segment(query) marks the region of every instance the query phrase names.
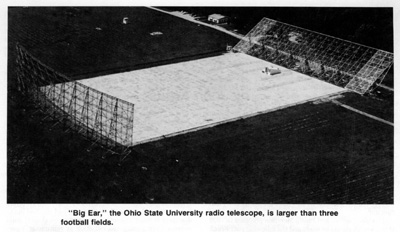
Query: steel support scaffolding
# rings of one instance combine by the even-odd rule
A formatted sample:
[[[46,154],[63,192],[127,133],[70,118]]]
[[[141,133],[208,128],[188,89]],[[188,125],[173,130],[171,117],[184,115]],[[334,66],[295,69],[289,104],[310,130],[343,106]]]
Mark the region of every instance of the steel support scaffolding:
[[[355,43],[330,36],[315,32],[267,18],[263,18],[242,40],[238,42],[232,50],[235,52],[241,52],[288,68],[356,92],[360,94],[366,93],[376,81],[382,81],[393,64],[393,53],[388,52]]]
[[[126,154],[132,144],[133,126],[134,104],[128,102],[117,98],[87,86],[79,82],[70,80],[67,76],[59,73],[42,63],[21,46],[17,44],[17,57],[19,90],[36,106],[48,117],[50,117],[58,123],[62,122],[66,129],[76,131],[95,144],[98,144],[107,149],[113,152],[121,154]]]

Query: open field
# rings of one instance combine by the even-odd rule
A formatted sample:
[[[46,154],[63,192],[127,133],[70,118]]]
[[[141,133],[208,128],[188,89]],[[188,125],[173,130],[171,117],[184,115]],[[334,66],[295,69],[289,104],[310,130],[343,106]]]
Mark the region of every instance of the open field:
[[[80,140],[80,135],[60,133],[59,127],[51,127],[51,123],[36,125],[36,120],[29,117],[29,111],[25,117],[29,118],[20,125],[35,131],[34,135],[22,129],[19,136],[10,137],[11,142],[17,142],[17,148],[9,147],[9,161],[8,202],[76,202],[159,203],[350,203],[393,203],[393,128],[329,103],[317,104],[307,103],[262,115],[155,142],[137,146],[120,168],[117,164],[119,157],[113,156],[101,159],[102,150],[93,150],[87,153],[88,142]],[[29,153],[19,153],[29,148]]]
[[[380,94],[378,97],[370,96],[362,96],[358,94],[349,92],[343,95],[346,97],[338,99],[338,101],[362,111],[373,115],[388,121],[394,122],[394,111],[393,92],[383,89],[379,89]]]
[[[155,148],[154,153],[149,152],[149,147],[143,149],[148,155],[158,155],[163,150],[169,151],[170,163],[151,168],[155,174],[154,183],[165,183],[151,192],[160,202],[169,201],[173,198],[177,202],[193,197],[195,202],[212,202],[305,203],[392,203],[393,171],[393,128],[339,108],[328,103],[320,105],[306,104],[259,116],[228,125],[222,125],[216,130],[211,129],[185,138],[172,138],[164,142],[165,147]],[[166,176],[158,176],[157,173],[171,173]]]
[[[9,31],[11,39],[11,45],[17,41],[24,46],[45,64],[74,79],[78,79],[157,65],[164,61],[172,62],[176,59],[189,59],[194,56],[205,56],[224,51],[227,44],[234,45],[238,39],[201,25],[197,25],[187,21],[146,8],[134,7],[98,7],[70,8],[56,7],[50,8],[32,7],[28,8],[9,8]],[[121,24],[124,17],[129,17],[129,23],[125,25]],[[162,35],[151,36],[151,32],[161,32]]]
[[[315,104],[310,102],[201,130],[135,146],[125,161],[118,167],[119,157],[106,155],[105,151],[97,147],[90,147],[91,143],[74,132],[65,132],[61,125],[54,125],[54,121],[43,120],[44,115],[25,103],[11,88],[8,94],[7,149],[7,202],[12,203],[164,203],[280,203],[393,204],[393,145],[393,127],[348,110],[329,102]],[[139,8],[96,8],[78,11],[68,8],[50,9],[56,13],[42,14],[43,8],[9,10],[11,24],[9,38],[9,81],[14,82],[14,46],[19,40],[47,64],[78,79],[113,73],[123,70],[130,70],[204,57],[203,61],[216,59],[225,48],[227,41],[237,40],[212,29],[206,29],[180,19]],[[374,99],[347,93],[339,101],[387,120],[393,119],[392,94]],[[156,30],[164,30],[157,27],[159,23],[176,31],[176,37],[158,37],[159,42],[149,41],[146,33],[132,33],[146,30],[138,26]],[[257,77],[247,85],[257,90],[256,83],[286,85],[279,76]],[[121,12],[125,14],[131,12],[136,13],[127,17],[138,19],[136,25],[125,31],[119,24]],[[297,94],[298,88],[279,94],[282,98]],[[104,22],[102,33],[95,35],[97,22]],[[289,76],[294,81],[315,82],[299,76]],[[155,78],[144,70],[136,71],[143,74],[138,78]],[[249,65],[249,71],[262,75],[260,68]],[[226,74],[234,68],[227,65],[226,69],[216,73]],[[325,87],[335,92],[337,87],[321,82]],[[192,97],[210,97],[202,95],[191,95],[188,88],[185,95]],[[153,15],[157,21],[138,20]],[[159,80],[171,78],[168,83],[173,82],[173,77],[166,77],[159,73]],[[173,64],[153,68],[160,72]],[[260,94],[244,88],[248,96]],[[138,50],[142,52],[126,54],[127,49]],[[120,39],[121,35],[132,36],[131,40]],[[147,87],[143,89],[132,87],[133,91],[148,91]],[[178,86],[170,85],[167,89],[176,90]],[[75,44],[68,50],[66,43]],[[99,83],[98,88],[109,88]],[[97,78],[83,80],[96,82]],[[205,72],[211,66],[204,65]],[[161,97],[156,94],[146,97]],[[159,89],[153,93],[164,93]],[[155,87],[158,82],[152,79]],[[189,73],[184,73],[192,80]]]

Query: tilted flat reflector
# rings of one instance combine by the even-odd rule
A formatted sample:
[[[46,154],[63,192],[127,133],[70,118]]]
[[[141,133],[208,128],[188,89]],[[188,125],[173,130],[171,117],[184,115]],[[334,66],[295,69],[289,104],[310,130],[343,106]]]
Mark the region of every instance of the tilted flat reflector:
[[[386,73],[393,63],[393,54],[384,51],[378,50],[374,55],[359,71],[356,75],[346,86],[346,88],[352,90],[361,94],[364,94],[370,87],[374,82],[380,78],[383,79]]]
[[[366,46],[330,36],[308,30],[267,18],[263,18],[250,32],[237,43],[233,49],[235,51],[245,53],[306,74],[331,83],[362,94],[368,91],[373,84],[378,80],[383,80],[389,69],[393,63],[393,53],[391,53]]]

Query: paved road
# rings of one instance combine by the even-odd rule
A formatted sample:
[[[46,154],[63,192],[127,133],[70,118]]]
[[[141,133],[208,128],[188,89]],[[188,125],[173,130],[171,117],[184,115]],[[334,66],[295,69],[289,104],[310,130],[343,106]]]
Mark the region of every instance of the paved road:
[[[244,35],[243,35],[236,33],[230,31],[215,25],[211,25],[207,23],[202,22],[194,19],[191,17],[187,15],[179,14],[162,10],[154,7],[148,7],[148,8],[161,12],[178,17],[192,22],[194,23],[203,25],[220,31],[235,37],[239,39],[243,39]]]

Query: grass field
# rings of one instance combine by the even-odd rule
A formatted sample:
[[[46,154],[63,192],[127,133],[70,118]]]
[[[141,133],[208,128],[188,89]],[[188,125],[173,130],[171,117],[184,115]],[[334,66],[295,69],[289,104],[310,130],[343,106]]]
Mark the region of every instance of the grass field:
[[[9,175],[8,202],[95,202],[216,203],[393,203],[393,128],[329,103],[315,105],[308,103],[263,115],[163,140],[134,147],[134,151],[122,165],[118,166],[118,157],[112,156],[101,160],[101,150],[86,151],[87,142],[79,140],[79,136],[75,134],[59,134],[56,127],[48,130],[50,124],[33,127],[38,119],[20,125],[36,131],[35,135],[21,133],[21,137],[12,137],[18,140],[21,150],[29,149],[30,153],[22,156],[18,149],[9,150]]]
[[[353,112],[329,102],[317,104],[308,103],[190,133],[132,147],[132,154],[118,167],[119,160],[117,156],[108,156],[101,158],[107,152],[97,147],[87,150],[91,143],[73,132],[65,133],[61,125],[53,126],[54,122],[43,120],[43,115],[28,105],[10,88],[8,96],[7,147],[7,202],[13,203],[204,203],[292,203],[393,204],[393,139],[394,129],[390,126]],[[142,8],[81,8],[77,11],[69,8],[48,9],[51,13],[42,15],[43,9],[10,9],[9,60],[9,80],[14,81],[14,45],[18,40],[51,66],[78,79],[125,69],[136,69],[140,67],[197,58],[199,54],[221,52],[231,39],[222,33]],[[388,120],[393,118],[392,94],[376,98],[364,97],[346,93],[339,101]],[[137,31],[146,31],[132,35],[131,30],[125,31],[119,23],[121,14],[125,15],[130,12],[136,12],[129,19],[137,19],[137,26],[162,31],[155,22],[175,26],[170,30],[177,30],[174,36],[153,38],[162,40],[157,43],[148,39],[146,30],[132,26]],[[132,55],[136,59],[127,59],[126,48],[141,51]],[[158,21],[144,20],[150,14]],[[123,40],[121,35],[132,36],[132,40]],[[71,49],[66,49],[66,43],[74,44]],[[99,26],[105,30],[99,31],[92,29]],[[105,32],[97,36],[90,33]]]
[[[77,8],[36,8],[9,8],[9,29],[11,44],[18,42],[25,46],[45,64],[74,79],[80,79],[105,74],[136,69],[159,64],[165,61],[172,62],[176,59],[178,61],[185,58],[189,59],[194,56],[211,55],[225,50],[227,44],[234,45],[238,39],[201,25],[196,25],[190,22],[146,8],[132,7],[122,7],[102,8],[97,7]],[[125,25],[121,24],[124,17],[129,17],[129,23]],[[149,34],[153,32],[161,32],[163,35],[153,36]]]
[[[338,99],[338,101],[357,109],[370,114],[391,122],[394,122],[394,101],[393,92],[383,89],[379,89],[379,97],[371,96],[362,96],[358,94],[354,93],[347,93],[344,98]]]

